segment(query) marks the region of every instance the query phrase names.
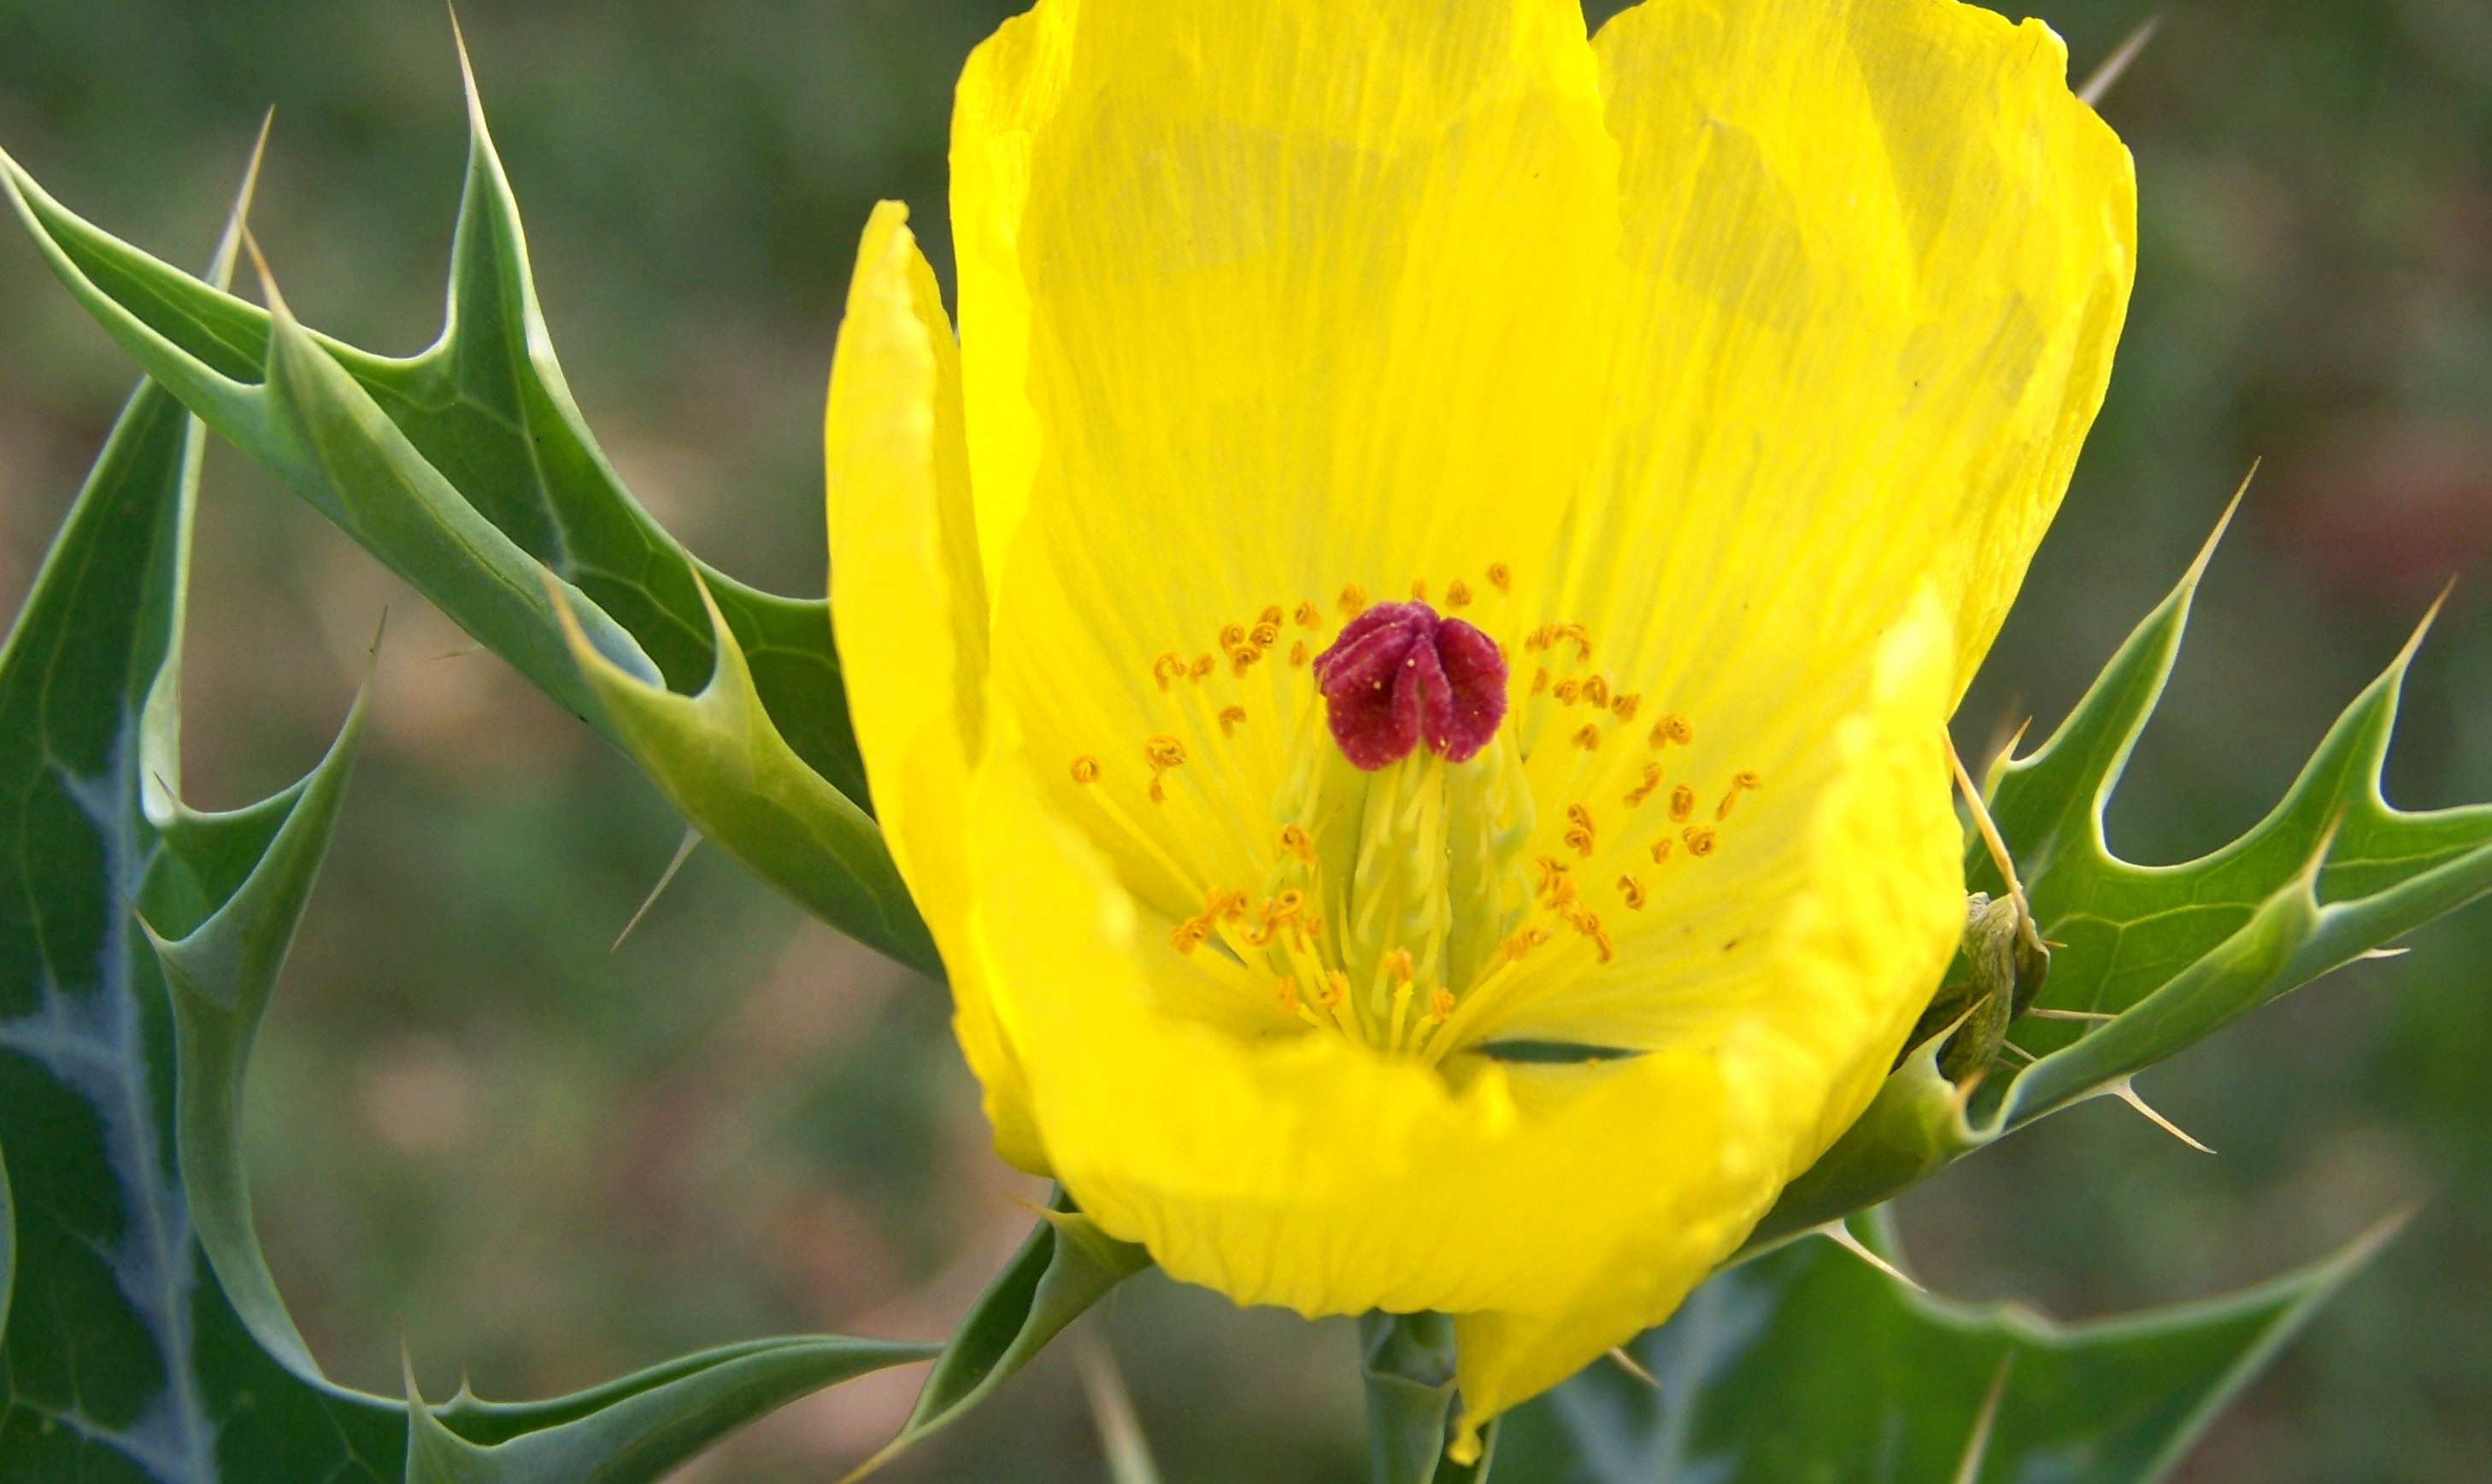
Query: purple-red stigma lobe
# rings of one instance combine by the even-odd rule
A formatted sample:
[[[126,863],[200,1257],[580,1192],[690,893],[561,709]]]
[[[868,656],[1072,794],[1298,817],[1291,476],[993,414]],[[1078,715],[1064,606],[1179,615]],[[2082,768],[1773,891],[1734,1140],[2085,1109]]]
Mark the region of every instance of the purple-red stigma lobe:
[[[1313,673],[1326,703],[1328,727],[1346,757],[1360,769],[1374,772],[1405,757],[1422,743],[1450,762],[1467,762],[1494,738],[1507,709],[1507,668],[1493,639],[1466,621],[1441,616],[1424,601],[1373,605],[1349,622],[1331,645],[1313,660]]]

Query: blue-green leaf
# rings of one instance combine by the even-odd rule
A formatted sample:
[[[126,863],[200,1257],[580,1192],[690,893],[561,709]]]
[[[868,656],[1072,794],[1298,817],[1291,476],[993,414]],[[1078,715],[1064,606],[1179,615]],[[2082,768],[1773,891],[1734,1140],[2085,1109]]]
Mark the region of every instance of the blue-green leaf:
[[[1498,1447],[1499,1475],[1513,1484],[1930,1484],[1949,1480],[2145,1484],[2166,1476],[2226,1403],[2388,1236],[2385,1227],[2312,1267],[2225,1298],[2100,1321],[2061,1324],[2016,1305],[1963,1305],[1915,1291],[1826,1241],[1800,1242],[1718,1275],[1697,1291],[1671,1321],[1627,1347],[1656,1386],[1604,1361],[1508,1416]],[[1994,1384],[1999,1388],[1987,1437],[1975,1437]]]
[[[2021,1068],[2002,1058],[1958,1086],[1938,1073],[1935,1043],[1905,1056],[1862,1119],[1788,1189],[1744,1249],[1752,1254],[1894,1195],[1968,1152],[2075,1102],[2129,1090],[2129,1079],[2239,1017],[2492,889],[2492,805],[2408,814],[2386,803],[2380,784],[2404,676],[2423,635],[2419,633],[2340,716],[2275,810],[2238,841],[2197,860],[2171,866],[2137,866],[2111,853],[2102,819],[2126,760],[2152,714],[2177,656],[2198,582],[2215,548],[2212,539],[2174,591],[2133,632],[2055,735],[2029,757],[2002,761],[1990,780],[1989,807],[2009,849],[2043,937],[2057,943],[2042,993],[2009,1038],[2036,1059]],[[1973,888],[1998,892],[2006,886],[1977,837],[1969,843],[1966,876]]]
[[[538,304],[517,206],[487,129],[471,77],[469,165],[454,246],[445,330],[431,348],[405,360],[375,356],[302,328],[271,288],[264,311],[124,244],[68,211],[3,154],[0,186],[69,291],[152,375],[220,433],[265,465],[495,653],[634,755],[702,833],[823,919],[916,968],[940,973],[929,937],[888,865],[850,728],[826,600],[791,600],[756,591],[698,563],[633,499],[595,442],[567,387]],[[673,737],[660,721],[610,717],[565,640],[565,608],[603,657],[642,685],[692,695],[732,671],[750,695],[735,742],[806,774],[800,786],[756,793],[729,810],[680,766],[716,739]]]
[[[287,1317],[254,1236],[235,1128],[251,1042],[309,898],[345,791],[362,708],[309,778],[270,799],[229,814],[198,814],[182,803],[177,691],[188,554],[204,430],[169,394],[148,382],[134,396],[52,548],[0,655],[0,1144],[9,1161],[0,1223],[0,1474],[14,1484],[132,1480],[172,1484],[398,1484],[411,1448],[406,1403],[344,1389],[324,1378]],[[494,1463],[494,1480],[653,1479],[721,1434],[801,1392],[875,1368],[931,1356],[934,1347],[818,1337],[761,1342],[693,1357],[582,1396],[519,1408],[454,1401],[412,1431],[445,1452],[444,1430]]]

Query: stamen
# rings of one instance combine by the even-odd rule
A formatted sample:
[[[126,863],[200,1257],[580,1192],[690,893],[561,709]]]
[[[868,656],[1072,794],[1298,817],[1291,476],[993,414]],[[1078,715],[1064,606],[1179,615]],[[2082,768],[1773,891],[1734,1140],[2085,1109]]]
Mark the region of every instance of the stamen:
[[[1411,956],[1408,950],[1397,948],[1382,955],[1379,962],[1379,969],[1390,979],[1406,988],[1410,984],[1413,973],[1413,965]]]
[[[1659,764],[1647,762],[1643,769],[1643,782],[1637,787],[1629,790],[1625,796],[1626,802],[1632,806],[1640,805],[1643,801],[1658,788],[1663,771]]]
[[[1692,816],[1695,804],[1695,793],[1693,787],[1682,783],[1673,789],[1669,809],[1671,818],[1677,822],[1684,822]]]
[[[1486,571],[1487,580],[1501,594],[1511,594],[1511,576],[1508,567],[1502,562],[1491,563]]]
[[[1583,687],[1580,681],[1571,677],[1558,682],[1553,691],[1555,697],[1562,704],[1573,705],[1582,693]]]
[[[1249,633],[1249,640],[1259,651],[1270,649],[1277,642],[1280,631],[1277,621],[1267,619],[1257,624]],[[1278,612],[1277,608],[1267,611]]]
[[[1531,652],[1540,652],[1549,649],[1553,644],[1557,631],[1557,626],[1550,624],[1544,624],[1529,632],[1525,640],[1525,648]]]
[[[1587,752],[1595,750],[1599,746],[1600,736],[1600,729],[1595,724],[1586,724],[1571,739],[1573,743]]]
[[[1153,677],[1161,692],[1168,693],[1172,679],[1181,677],[1187,672],[1184,659],[1172,652],[1162,654],[1154,660],[1152,669]]]
[[[1664,836],[1656,841],[1650,848],[1651,859],[1657,864],[1667,861],[1672,851],[1674,842],[1670,837]]]
[[[1424,579],[1419,579],[1412,581],[1410,591],[1411,602],[1425,602],[1427,598],[1427,584]]]
[[[1284,615],[1282,608],[1276,604],[1266,607],[1259,616],[1259,626],[1265,625],[1277,628],[1283,620]]]
[[[1642,885],[1632,875],[1620,875],[1617,885],[1624,899],[1624,904],[1629,910],[1642,910],[1647,898]]]
[[[1346,618],[1355,616],[1368,607],[1368,598],[1364,587],[1354,581],[1345,585],[1337,599]]]
[[[1188,672],[1192,679],[1199,681],[1208,676],[1212,671],[1214,665],[1213,657],[1208,652],[1200,655],[1193,661]]]
[[[1288,654],[1288,662],[1292,668],[1303,668],[1308,663],[1309,653],[1306,643],[1302,640],[1293,640]]]
[[[1242,706],[1232,704],[1220,710],[1217,718],[1225,737],[1233,737],[1235,727],[1245,722],[1248,715]]]
[[[1146,759],[1154,769],[1163,770],[1182,765],[1186,759],[1186,752],[1181,740],[1171,734],[1157,733],[1146,738],[1143,749]]]
[[[1716,838],[1714,829],[1703,826],[1691,826],[1682,832],[1682,838],[1690,854],[1699,857],[1708,855],[1714,847]]]
[[[1449,990],[1439,987],[1432,991],[1430,997],[1429,1022],[1432,1026],[1440,1024],[1451,1016],[1456,1004],[1455,996]]]
[[[1620,722],[1625,723],[1633,720],[1642,698],[1640,693],[1627,693],[1616,697],[1612,703],[1612,709]]]
[[[1244,626],[1236,623],[1230,623],[1221,629],[1218,636],[1219,646],[1223,653],[1233,655],[1243,642],[1247,632]]]
[[[1338,969],[1326,972],[1322,985],[1317,992],[1317,1001],[1320,1007],[1329,1011],[1337,1008],[1344,1002],[1350,988],[1349,981],[1346,974]]]
[[[1546,667],[1537,668],[1528,695],[1536,696],[1542,694],[1550,689],[1550,674]]]
[[[1073,758],[1070,767],[1071,776],[1076,783],[1085,785],[1096,782],[1102,774],[1102,765],[1094,756],[1083,755]]]
[[[1566,813],[1570,823],[1563,837],[1564,843],[1587,859],[1594,853],[1596,835],[1593,819],[1587,808],[1581,802],[1568,805]]]
[[[1320,630],[1322,626],[1321,612],[1313,601],[1302,601],[1294,612],[1294,619],[1297,624],[1310,630]]]
[[[1742,792],[1756,788],[1760,787],[1757,773],[1744,771],[1735,775],[1728,790],[1716,808],[1715,816],[1717,821],[1726,819]]]
[[[1610,694],[1608,683],[1604,676],[1596,673],[1585,679],[1582,693],[1586,702],[1596,708],[1605,708],[1609,705]]]
[[[1572,622],[1557,626],[1556,638],[1573,640],[1578,646],[1578,662],[1587,662],[1591,656],[1592,644],[1586,625],[1579,622]]]
[[[1458,609],[1468,607],[1472,600],[1472,591],[1466,582],[1458,579],[1449,584],[1446,594],[1446,603],[1449,608]]]
[[[1667,714],[1658,720],[1649,736],[1649,745],[1657,750],[1672,742],[1686,745],[1692,743],[1694,736],[1691,725],[1683,718],[1676,714]]]
[[[1294,1014],[1299,1009],[1297,981],[1292,977],[1280,977],[1275,983],[1275,995],[1285,1013]]]
[[[1518,963],[1534,949],[1549,941],[1549,935],[1545,930],[1537,928],[1523,928],[1507,937],[1501,945],[1502,956],[1508,963]]]
[[[1303,828],[1291,823],[1281,830],[1279,838],[1283,848],[1306,864],[1314,864],[1316,858],[1311,839]]]

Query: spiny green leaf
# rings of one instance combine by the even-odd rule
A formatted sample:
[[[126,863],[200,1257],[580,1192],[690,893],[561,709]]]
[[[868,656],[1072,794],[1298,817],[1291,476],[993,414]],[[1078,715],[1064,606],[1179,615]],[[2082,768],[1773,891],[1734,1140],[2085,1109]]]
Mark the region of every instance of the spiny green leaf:
[[[942,1350],[903,1431],[883,1449],[848,1476],[852,1481],[875,1470],[890,1458],[945,1426],[991,1395],[1002,1382],[1029,1362],[1047,1344],[1118,1284],[1151,1265],[1145,1248],[1108,1236],[1060,1191],[1014,1258],[986,1288]]]
[[[714,604],[707,609],[716,637],[716,671],[697,694],[687,696],[636,677],[575,624],[568,631],[574,656],[624,745],[674,805],[706,837],[734,843],[738,855],[817,915],[905,964],[939,977],[940,958],[872,820],[795,755],[766,719],[744,653]]]
[[[480,1403],[464,1393],[442,1409],[425,1409],[408,1372],[409,1416],[405,1484],[642,1484],[663,1477],[744,1423],[795,1398],[885,1367],[930,1358],[936,1346],[826,1337],[755,1341],[686,1357],[559,1403],[519,1407]]]
[[[181,803],[178,688],[183,609],[203,429],[163,389],[145,382],[130,402],[37,578],[0,657],[0,1143],[15,1166],[15,1203],[0,1199],[0,1478],[29,1484],[123,1478],[198,1484],[223,1477],[271,1484],[399,1484],[411,1448],[406,1404],[330,1383],[302,1345],[256,1245],[235,1128],[251,1042],[309,897],[341,800],[363,714],[360,700],[329,754],[307,779],[271,799],[230,814],[197,814]],[[556,1403],[498,1408],[461,1397],[415,1431],[441,1453],[445,1428],[490,1461],[496,1481],[655,1478],[726,1431],[806,1390],[932,1353],[932,1348],[816,1336],[730,1347]]]
[[[2044,937],[2058,943],[2039,999],[2014,1024],[2011,1039],[2037,1058],[2020,1069],[2001,1060],[1951,1086],[1921,1049],[1899,1065],[1864,1116],[1787,1190],[1742,1250],[1751,1255],[1889,1198],[1971,1150],[2075,1102],[2129,1090],[2129,1079],[2241,1015],[2492,889],[2492,805],[2406,814],[2387,804],[2380,787],[2402,682],[2422,637],[2421,629],[2335,722],[2277,808],[2238,841],[2192,862],[2150,868],[2121,860],[2109,850],[2102,819],[2124,764],[2154,710],[2178,653],[2196,588],[2216,545],[2213,537],[2177,587],[2132,633],[2058,731],[2035,753],[1994,769],[1989,801]],[[2007,888],[1978,839],[1968,844],[1969,884],[1999,894]]]
[[[661,774],[678,760],[680,749],[639,750],[647,729],[608,716],[565,643],[563,608],[611,664],[644,684],[688,694],[711,684],[729,646],[750,696],[735,743],[811,776],[754,797],[726,818],[695,816],[703,833],[830,923],[927,972],[940,972],[912,904],[896,893],[855,748],[826,603],[761,594],[698,563],[632,499],[587,430],[556,361],[535,294],[520,220],[468,74],[471,140],[443,334],[430,349],[404,360],[375,356],[302,328],[271,286],[263,311],[143,253],[71,214],[3,154],[0,185],[70,292],[151,374],[220,433],[263,463],[490,649]],[[663,775],[660,784],[678,801],[707,796]]]
[[[1957,1478],[1994,1383],[2001,1387],[1991,1429],[1970,1478],[1992,1481],[2051,1479],[2056,1484],[2151,1484],[2174,1468],[2223,1406],[2386,1239],[2393,1223],[2307,1269],[2222,1299],[2087,1323],[2058,1323],[2014,1305],[1963,1305],[1917,1292],[1827,1242],[1799,1243],[1712,1278],[1667,1322],[1628,1347],[1659,1390],[1616,1366],[1599,1363],[1508,1417],[1498,1451],[1510,1477],[1537,1484],[1654,1484],[1702,1478],[1708,1484],[1788,1484],[1797,1480],[1928,1481]]]

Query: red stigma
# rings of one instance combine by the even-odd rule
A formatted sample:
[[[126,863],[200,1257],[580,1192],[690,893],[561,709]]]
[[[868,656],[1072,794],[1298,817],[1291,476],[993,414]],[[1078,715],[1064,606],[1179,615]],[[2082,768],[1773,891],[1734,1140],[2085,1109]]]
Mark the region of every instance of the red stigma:
[[[1409,755],[1421,742],[1452,763],[1467,761],[1494,737],[1506,711],[1507,668],[1495,643],[1478,629],[1459,619],[1441,617],[1426,602],[1377,604],[1358,614],[1313,663],[1313,671],[1326,703],[1328,727],[1347,757],[1361,770],[1376,771]]]

